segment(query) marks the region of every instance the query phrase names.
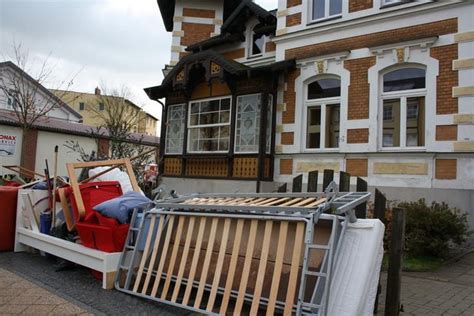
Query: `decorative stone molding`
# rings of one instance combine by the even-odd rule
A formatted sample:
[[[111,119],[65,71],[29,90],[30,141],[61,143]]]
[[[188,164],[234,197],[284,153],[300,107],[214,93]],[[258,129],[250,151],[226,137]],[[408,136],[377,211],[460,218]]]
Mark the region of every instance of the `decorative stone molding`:
[[[454,35],[454,38],[455,42],[461,42],[470,41],[474,41],[474,31],[468,31],[470,32],[465,32],[459,33]]]
[[[173,31],[172,34],[172,36],[177,37],[183,37],[184,35],[184,31]]]
[[[284,17],[288,15],[288,11],[286,8],[285,10],[277,11],[277,17]]]
[[[280,133],[284,131],[284,126],[282,125],[276,125],[275,127],[275,131],[276,133]]]
[[[474,124],[474,114],[458,114],[453,116],[453,123],[456,124]]]
[[[474,68],[474,58],[471,58],[467,59],[463,59],[453,60],[453,70],[459,70],[463,69]]]
[[[474,141],[463,141],[459,142],[455,142],[453,145],[453,150],[456,152],[470,152],[474,151]]]
[[[174,45],[172,46],[171,47],[171,51],[174,52],[179,53],[183,51],[182,49],[183,47],[179,45]]]
[[[277,111],[280,112],[286,111],[286,103],[280,103],[282,104],[277,104]]]
[[[174,16],[173,19],[174,22],[182,22],[184,21],[184,17],[182,16]]]
[[[474,86],[470,86],[466,87],[453,87],[452,90],[452,96],[455,97],[470,96],[474,95]]]
[[[428,175],[428,164],[426,163],[385,163],[377,162],[373,164],[373,174],[389,174],[410,175]]]
[[[223,20],[221,19],[213,19],[213,24],[218,25],[222,25],[223,24]]]
[[[340,164],[337,162],[298,162],[296,166],[296,172],[307,172],[315,170],[321,171],[321,172],[326,169],[334,170],[334,172],[339,172],[340,170]]]
[[[287,28],[284,28],[276,30],[276,36],[281,36],[287,33],[288,32]]]

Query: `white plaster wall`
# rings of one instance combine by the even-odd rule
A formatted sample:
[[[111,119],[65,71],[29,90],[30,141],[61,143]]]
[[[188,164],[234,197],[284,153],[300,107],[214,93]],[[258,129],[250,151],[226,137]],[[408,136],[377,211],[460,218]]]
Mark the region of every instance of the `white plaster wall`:
[[[11,156],[0,156],[0,175],[5,174],[12,174],[12,172],[2,167],[4,165],[20,165],[21,159],[22,132],[21,128],[4,125],[0,125],[0,134],[4,134],[16,136],[16,146],[15,155]]]
[[[80,136],[55,133],[43,131],[38,131],[38,141],[35,166],[37,172],[42,173],[45,167],[45,160],[47,158],[51,175],[53,171],[54,153],[54,149],[57,144],[58,146],[58,175],[67,175],[66,163],[77,162],[80,160],[80,155],[63,146],[69,140],[79,142],[87,154],[93,151],[97,152],[97,144],[95,140],[91,138]]]

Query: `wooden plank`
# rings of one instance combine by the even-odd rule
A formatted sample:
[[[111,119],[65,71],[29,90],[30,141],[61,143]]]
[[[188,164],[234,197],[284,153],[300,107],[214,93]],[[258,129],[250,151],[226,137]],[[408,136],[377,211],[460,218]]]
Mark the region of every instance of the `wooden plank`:
[[[243,268],[240,284],[238,292],[237,300],[235,304],[234,315],[240,315],[242,310],[244,299],[246,292],[247,285],[250,272],[251,264],[255,245],[256,231],[257,233],[258,220],[252,218],[250,229],[247,246]]]
[[[147,274],[145,280],[141,293],[142,294],[146,294],[147,292],[148,287],[152,274],[155,263],[157,257],[158,249],[163,231],[164,224],[165,220],[165,216],[160,216],[158,220],[159,220],[159,223],[157,232],[153,247],[152,255],[150,261],[148,268]],[[156,215],[151,215],[154,216]]]
[[[83,168],[97,167],[104,166],[119,165],[123,165],[125,160],[123,159],[116,159],[112,160],[94,161],[87,162],[83,162],[73,163],[73,164],[76,169]]]
[[[278,238],[277,251],[275,259],[275,263],[270,292],[266,315],[269,316],[274,315],[274,312],[279,288],[282,269],[283,265],[283,261],[287,236],[288,228],[288,221],[284,221],[280,223],[279,237]]]
[[[374,218],[376,218],[380,220],[385,224],[386,224],[385,216],[386,206],[386,198],[382,192],[381,192],[377,189],[375,189],[374,210]]]
[[[285,182],[284,184],[280,186],[277,190],[278,193],[286,193],[287,191],[287,185]]]
[[[73,216],[73,215],[68,204],[68,200],[65,193],[65,188],[58,188],[57,191],[61,205],[62,209],[63,207],[63,212],[66,224],[68,231],[72,231],[75,230],[75,222]]]
[[[68,171],[69,179],[70,177],[70,182],[75,200],[78,212],[79,219],[74,219],[77,221],[85,216],[85,208],[80,190],[80,189],[75,171],[74,164],[70,163],[66,164],[66,166]]]
[[[342,171],[340,171],[339,176],[339,192],[350,192],[350,174],[346,172]]]
[[[318,171],[316,170],[308,173],[308,183],[307,192],[317,192],[318,176]]]
[[[302,192],[302,189],[303,175],[301,174],[299,175],[293,179],[292,188],[292,192]]]
[[[199,229],[196,242],[194,249],[194,252],[187,284],[182,304],[186,306],[189,300],[196,272],[197,266],[199,260],[200,254],[206,223],[206,217],[201,217],[199,225]]]
[[[162,299],[166,299],[174,269],[180,242],[182,234],[184,223],[185,216],[180,216],[178,222],[177,230],[175,235],[173,248],[170,261],[166,275],[166,279],[163,290],[161,296]]]
[[[183,277],[184,272],[186,265],[192,238],[195,220],[195,216],[191,217],[190,217],[186,234],[186,239],[184,248],[180,264],[174,289],[171,300],[172,302],[176,302],[180,289],[181,284]]]
[[[355,213],[357,218],[366,218],[367,214],[367,203],[365,203],[358,205],[355,209]],[[358,192],[367,192],[368,190],[368,185],[366,181],[359,177],[357,177],[357,181],[356,190]]]
[[[302,254],[302,249],[305,230],[305,223],[299,221],[296,228],[295,241],[293,249],[292,260],[291,264],[289,280],[287,288],[287,293],[285,302],[284,315],[292,315],[292,308],[294,304],[295,297],[297,293],[297,288],[298,274],[299,266]]]
[[[199,308],[200,306],[208,274],[210,264],[214,245],[216,234],[218,219],[217,217],[212,219],[211,228],[207,245],[206,253],[202,271],[196,296],[194,306],[195,308]]]
[[[398,316],[400,312],[401,284],[402,274],[401,276],[405,234],[406,214],[406,210],[401,208],[393,208],[392,229],[389,252],[389,264],[387,278],[387,287],[385,311],[385,315],[390,316]]]
[[[244,219],[238,219],[236,229],[231,258],[225,286],[224,291],[223,298],[221,303],[220,314],[226,314],[232,288],[234,278],[237,265],[242,234],[244,223]]]
[[[249,198],[245,199],[237,204],[235,205],[244,205],[256,199],[252,197],[253,198]]]
[[[296,207],[305,206],[307,204],[316,200],[316,198],[308,198],[296,204],[292,205],[292,207]]]
[[[274,201],[261,205],[263,206],[273,206],[280,203],[284,202],[290,199],[291,198],[282,198],[278,199]]]
[[[141,191],[134,173],[131,163],[130,159],[123,159],[124,162],[123,162],[126,168],[132,187],[135,192],[139,192]]]
[[[265,198],[258,198],[254,200],[244,204],[238,204],[241,205],[257,205],[255,204],[263,201],[267,199]]]
[[[132,291],[137,293],[139,287],[146,262],[148,258],[148,255],[153,234],[155,226],[156,218],[156,216],[151,216],[151,218],[147,236],[145,245],[143,253],[140,264],[135,281],[134,286]],[[145,217],[141,220],[145,221]]]
[[[280,205],[278,206],[293,206],[291,205],[295,204],[300,201],[304,199],[302,198],[295,198],[291,200]]]
[[[156,294],[160,283],[163,270],[165,261],[167,256],[169,246],[171,238],[171,234],[173,229],[175,217],[174,215],[171,215],[168,224],[166,235],[164,242],[163,249],[158,267],[154,284],[151,294],[152,297],[156,297]]]
[[[330,183],[331,182],[333,181],[334,177],[334,170],[329,170],[325,169],[323,175],[323,186],[322,191],[324,191]]]
[[[256,315],[258,311],[260,303],[261,296],[265,274],[269,252],[273,222],[272,220],[267,220],[265,224],[264,239],[263,237],[262,249],[255,287],[254,292],[254,296],[252,302],[251,308],[250,315]]]
[[[224,222],[224,226],[221,241],[214,277],[209,298],[207,307],[206,311],[212,312],[213,310],[216,297],[223,266],[226,252],[226,247],[227,245],[231,220],[230,218],[226,218]]]
[[[250,205],[257,206],[264,205],[270,202],[277,200],[279,198],[268,198],[264,200],[257,203],[253,203]]]
[[[319,199],[316,201],[306,205],[303,207],[314,207],[319,205],[325,202],[326,200],[326,198],[323,198]]]

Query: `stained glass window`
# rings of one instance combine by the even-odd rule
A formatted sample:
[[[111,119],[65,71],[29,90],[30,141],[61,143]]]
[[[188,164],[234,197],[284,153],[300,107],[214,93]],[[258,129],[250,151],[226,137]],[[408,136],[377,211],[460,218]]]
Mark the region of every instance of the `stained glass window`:
[[[168,107],[167,123],[166,136],[166,154],[181,154],[183,150],[184,129],[185,125],[185,107],[184,103],[179,105],[172,105]]]
[[[235,152],[240,153],[253,153],[258,152],[260,122],[261,102],[261,94],[255,94],[251,95],[237,96],[236,125]]]

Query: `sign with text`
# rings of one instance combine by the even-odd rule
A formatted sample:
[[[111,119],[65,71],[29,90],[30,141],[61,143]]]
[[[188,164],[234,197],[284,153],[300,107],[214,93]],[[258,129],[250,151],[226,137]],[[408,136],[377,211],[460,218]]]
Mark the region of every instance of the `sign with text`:
[[[15,155],[17,140],[17,136],[13,135],[5,134],[0,134],[0,156],[11,156]]]

